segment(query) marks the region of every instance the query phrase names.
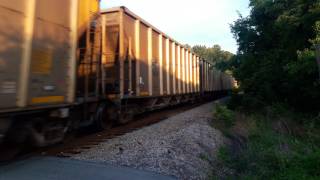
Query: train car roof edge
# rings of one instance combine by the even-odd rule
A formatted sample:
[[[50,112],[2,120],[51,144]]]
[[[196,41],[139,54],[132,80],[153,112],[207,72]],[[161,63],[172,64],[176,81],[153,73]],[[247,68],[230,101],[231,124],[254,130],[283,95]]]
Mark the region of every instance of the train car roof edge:
[[[196,53],[193,52],[184,45],[180,43],[173,38],[168,35],[157,28],[139,16],[134,13],[126,7],[124,6],[118,6],[120,7],[115,7],[106,9],[102,9],[101,12],[102,14],[115,12],[123,10],[126,13],[137,20],[138,20],[144,24],[152,28],[152,30],[153,30],[162,35],[168,39],[174,42],[178,45],[186,49],[190,50],[191,53],[199,57]]]
[[[201,57],[194,52],[192,52],[192,50],[187,48],[185,45],[183,45],[160,30],[142,18],[134,13],[126,7],[124,6],[117,6],[119,7],[114,7],[105,9],[101,9],[101,13],[103,14],[110,13],[114,12],[123,11],[129,15],[137,20],[138,20],[144,24],[152,28],[152,30],[153,30],[162,35],[168,39],[174,42],[181,47],[182,47],[189,50],[192,54],[198,56],[200,60],[205,61],[210,64],[213,65],[214,65],[213,63]]]

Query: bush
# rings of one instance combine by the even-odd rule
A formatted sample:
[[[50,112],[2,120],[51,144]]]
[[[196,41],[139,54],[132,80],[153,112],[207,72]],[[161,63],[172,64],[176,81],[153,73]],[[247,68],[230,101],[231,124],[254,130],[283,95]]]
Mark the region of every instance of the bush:
[[[304,1],[300,0],[284,1],[250,0],[250,15],[246,17],[241,16],[231,25],[231,29],[236,39],[239,46],[237,55],[233,58],[236,63],[233,73],[244,92],[247,96],[243,98],[242,103],[253,106],[254,103],[270,105],[274,103],[285,103],[296,109],[296,111],[311,112],[319,112],[320,104],[320,84],[315,52],[314,46],[320,42],[320,11],[319,0]]]
[[[227,104],[227,107],[232,110],[236,110],[248,112],[253,112],[261,110],[262,108],[266,106],[266,104],[264,104],[263,100],[262,100],[255,96],[251,96],[250,94],[237,93],[233,92],[230,99]]]
[[[258,113],[252,113],[245,118],[248,122],[253,122],[257,125],[251,127],[247,127],[249,130],[249,134],[246,145],[241,149],[235,151],[234,147],[230,146],[221,148],[219,152],[218,157],[222,162],[226,169],[230,169],[231,174],[225,175],[232,179],[320,179],[320,155],[319,136],[320,134],[318,130],[319,117],[313,118],[309,116],[305,116],[286,110],[284,105],[276,104]],[[302,133],[298,137],[295,133],[283,131],[279,131],[278,127],[274,127],[284,120],[288,121],[286,128],[292,129],[299,128]],[[302,123],[300,126],[294,118],[303,118]]]
[[[298,60],[293,62],[288,63],[285,69],[287,73],[287,78],[288,80],[285,86],[283,86],[286,90],[287,97],[287,102],[293,107],[298,110],[305,111],[312,111],[314,112],[319,110],[320,104],[320,83],[318,75],[318,71],[315,54],[314,50],[306,50],[302,51],[298,51]]]
[[[233,126],[235,122],[235,113],[231,110],[227,108],[227,107],[223,105],[218,104],[215,106],[214,113],[214,119],[218,121],[223,123],[224,127],[229,128]]]

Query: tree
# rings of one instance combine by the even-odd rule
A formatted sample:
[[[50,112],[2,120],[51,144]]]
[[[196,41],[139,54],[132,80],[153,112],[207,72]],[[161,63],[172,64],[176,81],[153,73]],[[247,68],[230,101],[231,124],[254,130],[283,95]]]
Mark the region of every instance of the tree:
[[[317,58],[317,60],[316,58],[318,66],[319,78],[320,81],[320,43],[316,44],[315,46]]]
[[[184,47],[188,49],[189,49],[193,48],[188,44],[185,44]]]
[[[319,79],[320,81],[320,21],[317,21],[315,25],[316,37],[313,41],[312,39],[312,43],[314,44],[316,53],[316,60],[318,65]]]
[[[193,47],[192,50],[202,58],[203,58],[216,65],[216,68],[221,69],[219,70],[225,71],[229,69],[229,63],[232,58],[235,55],[227,51],[222,50],[220,46],[219,45],[215,45],[211,47],[208,47],[200,45],[197,45]]]
[[[240,15],[239,19],[231,26],[231,30],[239,46],[238,52],[235,58],[234,74],[245,92],[265,103],[283,102],[288,103],[298,109],[320,109],[320,93],[317,68],[314,51],[310,52],[314,45],[309,41],[316,38],[318,32],[313,28],[320,16],[320,5],[319,0],[250,0],[251,13],[247,18]]]

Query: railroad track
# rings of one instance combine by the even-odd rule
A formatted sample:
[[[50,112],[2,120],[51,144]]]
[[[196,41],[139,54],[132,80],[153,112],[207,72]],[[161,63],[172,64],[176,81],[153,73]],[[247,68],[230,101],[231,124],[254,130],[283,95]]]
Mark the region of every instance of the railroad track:
[[[37,149],[16,147],[11,146],[3,148],[2,151],[0,149],[0,165],[3,165],[23,159],[27,159],[31,157],[40,156],[48,156],[65,157],[69,157],[73,155],[78,154],[86,150],[98,145],[103,142],[125,134],[157,123],[177,114],[181,113],[188,110],[196,107],[204,103],[197,103],[193,104],[187,104],[181,105],[174,107],[169,107],[161,110],[157,110],[152,112],[148,112],[139,116],[135,117],[134,120],[124,125],[113,127],[112,129],[100,132],[94,132],[89,129],[75,134],[69,134],[63,143],[48,147],[44,148]]]
[[[196,104],[182,105],[172,108],[172,107],[164,109],[146,113],[142,115],[137,117],[132,121],[127,124],[120,126],[115,127],[109,130],[88,135],[80,136],[70,142],[70,140],[66,140],[66,142],[53,148],[49,148],[40,152],[42,156],[43,155],[63,157],[69,157],[73,155],[78,154],[85,150],[89,149],[101,143],[114,138],[139,129],[155,124],[172,116],[193,108],[198,106],[201,104],[199,103]]]

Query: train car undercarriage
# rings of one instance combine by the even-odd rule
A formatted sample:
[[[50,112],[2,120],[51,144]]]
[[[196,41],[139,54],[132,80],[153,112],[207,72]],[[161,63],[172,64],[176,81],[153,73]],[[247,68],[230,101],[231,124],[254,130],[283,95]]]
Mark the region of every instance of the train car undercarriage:
[[[85,104],[77,105],[70,107],[65,107],[57,109],[52,109],[44,111],[19,113],[19,114],[14,113],[2,117],[0,122],[0,140],[7,142],[18,144],[26,144],[38,147],[43,147],[55,144],[61,142],[67,133],[83,127],[91,126],[98,130],[106,130],[112,128],[113,125],[118,124],[124,124],[130,122],[134,116],[148,112],[187,103],[204,102],[220,98],[227,95],[228,91],[217,91],[215,92],[208,92],[202,95],[198,93],[180,95],[139,98],[131,98],[123,99],[120,101],[102,100]],[[84,116],[85,111],[88,115]]]

